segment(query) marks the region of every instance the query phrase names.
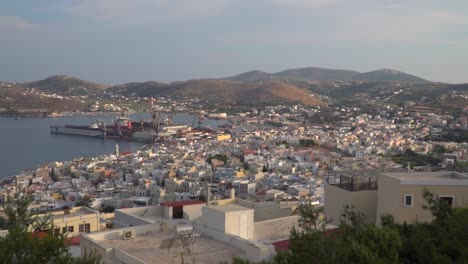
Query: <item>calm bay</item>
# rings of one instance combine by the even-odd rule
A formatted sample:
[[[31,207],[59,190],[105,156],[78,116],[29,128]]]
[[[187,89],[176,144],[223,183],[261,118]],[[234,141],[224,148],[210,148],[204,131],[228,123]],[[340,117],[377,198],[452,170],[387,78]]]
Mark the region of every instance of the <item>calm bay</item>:
[[[82,125],[90,125],[96,118],[109,124],[117,117],[116,113],[107,115],[91,116],[74,116],[50,118],[25,118],[18,120],[11,118],[0,118],[0,178],[16,175],[25,169],[31,169],[46,163],[54,161],[64,161],[79,157],[93,157],[105,154],[110,154],[114,152],[115,144],[118,144],[121,152],[134,152],[141,148],[145,144],[139,142],[119,141],[111,139],[101,139],[69,135],[51,134],[49,128],[52,125],[58,125],[62,126],[67,124]],[[191,126],[195,116],[188,114],[178,114],[173,117],[176,124],[185,124]],[[202,125],[205,126],[216,126],[226,123],[226,121],[218,120],[205,120]],[[138,113],[130,116],[132,120],[149,120],[149,114],[145,113]]]

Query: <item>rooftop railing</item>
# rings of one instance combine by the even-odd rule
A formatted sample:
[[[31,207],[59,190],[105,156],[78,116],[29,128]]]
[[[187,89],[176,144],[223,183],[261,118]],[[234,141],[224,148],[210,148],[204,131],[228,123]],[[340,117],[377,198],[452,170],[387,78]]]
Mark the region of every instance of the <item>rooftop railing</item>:
[[[332,185],[348,191],[358,191],[377,190],[378,188],[377,182],[377,178],[372,176],[350,176],[340,175],[338,179],[333,183],[329,184]]]

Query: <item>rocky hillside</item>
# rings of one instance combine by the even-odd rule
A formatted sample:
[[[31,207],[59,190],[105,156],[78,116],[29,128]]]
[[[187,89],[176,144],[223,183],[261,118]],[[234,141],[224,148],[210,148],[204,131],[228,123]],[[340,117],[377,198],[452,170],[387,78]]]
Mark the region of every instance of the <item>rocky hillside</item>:
[[[99,93],[108,87],[108,85],[100,84],[92,82],[82,80],[71,76],[65,75],[55,75],[42,80],[20,84],[26,88],[32,88],[43,91],[49,93],[54,93],[67,96],[68,95],[91,95]]]
[[[429,81],[423,79],[416,76],[405,73],[399,71],[388,69],[382,69],[365,73],[359,74],[353,77],[353,80],[368,81],[376,81],[393,82],[416,83],[429,83]]]
[[[295,81],[349,81],[353,80],[366,81],[401,82],[410,83],[428,83],[429,81],[423,79],[409,74],[394,70],[384,69],[364,73],[360,73],[356,71],[336,69],[330,69],[314,67],[306,67],[308,68],[290,69],[274,73],[268,73],[257,70],[251,71],[234,76],[223,78],[229,80],[248,82],[254,82],[268,80],[278,80],[290,82]]]
[[[195,98],[210,100],[215,100],[219,102],[228,102],[240,104],[271,103],[275,102],[282,103],[293,103],[297,102],[309,105],[323,105],[322,101],[308,92],[295,86],[285,83],[275,81],[253,82],[242,82],[223,80],[191,80],[191,81],[162,85],[161,83],[153,82],[127,84],[122,86],[111,87],[107,90],[117,93],[133,94],[139,96],[159,96],[188,99]]]

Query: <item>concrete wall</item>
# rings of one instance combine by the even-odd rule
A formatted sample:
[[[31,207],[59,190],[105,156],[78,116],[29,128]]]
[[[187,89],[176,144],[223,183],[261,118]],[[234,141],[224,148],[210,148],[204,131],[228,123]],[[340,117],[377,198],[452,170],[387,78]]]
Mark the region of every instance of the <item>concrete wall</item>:
[[[210,237],[214,239],[240,250],[245,252],[245,256],[249,261],[254,262],[260,262],[263,260],[271,260],[274,256],[276,254],[274,246],[270,244],[261,243],[261,242],[243,239],[239,237],[224,233],[210,228],[200,224],[195,224],[194,226],[197,233],[202,234],[205,236]]]
[[[81,242],[81,256],[85,256],[86,254],[90,254],[94,252],[102,257],[102,261],[106,264],[111,264],[116,263],[114,259],[123,260],[119,258],[121,257],[125,260],[130,261],[124,263],[130,263],[139,264],[140,262],[134,258],[130,256],[124,252],[119,251],[112,248],[107,248],[101,245],[100,246],[100,241],[122,239],[124,229],[117,229],[111,231],[82,235]],[[150,224],[148,225],[135,226],[130,229],[135,230],[136,236],[150,232],[160,232],[160,224]],[[176,223],[168,222],[168,229],[174,229]]]
[[[210,228],[224,233],[225,231],[225,214],[217,210],[204,206],[206,207],[202,207],[202,213],[203,215],[201,219],[201,223],[205,225],[210,227]]]
[[[276,241],[285,239],[289,239],[290,232],[294,225],[297,229],[298,225],[299,216],[296,215],[292,216],[274,219],[260,222],[256,222],[254,225],[254,240],[263,240]]]
[[[202,216],[202,208],[206,205],[204,204],[198,204],[194,205],[184,206],[183,205],[184,219],[191,221],[196,219]]]
[[[254,216],[254,220],[255,222],[259,222],[284,217],[291,216],[292,212],[292,208],[290,207],[281,208],[280,204],[275,202],[260,202],[254,204],[254,210],[255,208]]]
[[[462,186],[452,185],[448,186],[440,185],[401,185],[399,179],[393,178],[386,175],[380,175],[379,180],[377,222],[380,225],[380,216],[383,214],[388,213],[394,216],[396,222],[401,223],[406,222],[411,223],[415,221],[424,222],[432,221],[433,218],[431,212],[422,208],[426,203],[422,196],[424,189],[428,190],[434,194],[441,195],[454,196],[454,207],[468,207],[468,186]],[[413,207],[404,207],[404,197],[407,193],[413,196]]]
[[[248,211],[241,211],[229,212],[225,214],[225,232],[234,235],[239,236],[245,239],[254,239],[254,210],[250,210]]]
[[[107,248],[100,245],[99,244],[97,240],[91,238],[90,236],[86,235],[82,235],[80,244],[81,250],[81,256],[83,257],[88,255],[95,254],[102,257],[101,258],[102,262],[106,263],[110,263],[109,260],[109,255],[112,250],[111,248]]]
[[[214,200],[210,201],[210,205],[223,205],[232,203],[236,203],[238,199],[236,198],[232,198],[234,199],[230,199]]]
[[[137,259],[123,251],[119,249],[114,248],[112,252],[113,256],[113,258],[117,259],[120,262],[122,262],[126,264],[146,264]],[[111,258],[109,263],[114,263],[116,262],[112,259]]]
[[[325,215],[327,219],[332,220],[331,224],[338,225],[340,222],[340,215],[345,205],[353,205],[356,211],[363,213],[366,217],[366,222],[376,224],[377,206],[377,190],[365,191],[348,191],[332,185],[327,184],[325,187]]]
[[[161,219],[161,213],[162,211],[161,206],[147,206],[149,207],[144,207],[121,209],[115,210],[114,226],[118,228],[121,227],[129,227],[130,225],[134,226],[145,225],[157,222]],[[145,217],[141,217],[143,213]]]

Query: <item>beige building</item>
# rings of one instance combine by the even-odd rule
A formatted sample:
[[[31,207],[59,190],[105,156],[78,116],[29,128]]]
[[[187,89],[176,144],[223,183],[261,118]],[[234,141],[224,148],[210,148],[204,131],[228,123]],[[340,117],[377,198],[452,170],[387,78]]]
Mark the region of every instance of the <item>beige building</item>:
[[[259,205],[234,197],[232,190],[230,199],[210,201],[207,205],[198,201],[189,201],[173,202],[158,206],[123,209],[116,210],[114,223],[123,229],[115,229],[103,232],[82,235],[81,244],[81,256],[94,252],[102,257],[103,263],[133,263],[137,264],[162,263],[230,263],[235,256],[255,263],[264,260],[270,260],[276,252],[276,243],[288,239],[293,226],[298,227],[298,215],[292,215],[294,205],[281,205],[263,204]],[[182,247],[180,242],[181,234],[183,239],[189,243]]]
[[[362,212],[366,217],[367,222],[372,223],[380,224],[380,216],[388,213],[392,215],[397,223],[401,223],[406,222],[410,223],[416,221],[423,222],[432,221],[432,216],[430,211],[423,209],[425,201],[422,195],[425,189],[436,195],[439,199],[443,199],[449,203],[452,207],[468,207],[468,175],[455,172],[406,172],[402,173],[385,173],[381,174],[376,177],[352,177],[340,176],[340,180],[334,184],[327,184],[325,187],[325,213],[327,218],[332,220],[332,224],[339,224],[340,214],[345,205],[353,205],[357,211]]]
[[[354,206],[355,210],[364,214],[368,223],[376,223],[377,197],[377,183],[375,177],[350,177],[341,175],[338,182],[333,184],[326,184],[324,189],[325,193],[325,212],[326,218],[332,221],[331,224],[338,225],[340,222],[340,215],[346,205],[350,205]]]
[[[432,217],[431,212],[422,208],[426,203],[422,196],[424,189],[428,190],[439,198],[445,200],[453,207],[468,207],[468,175],[454,172],[436,172],[432,173],[422,172],[414,172],[410,173],[387,173],[380,176],[379,181],[379,188],[377,200],[377,216],[387,213],[393,215],[397,223],[418,221],[423,222],[431,221]],[[381,220],[378,216],[377,223]]]
[[[101,226],[100,220],[99,213],[96,211],[87,207],[76,207],[70,210],[66,210],[55,212],[51,212],[54,228],[54,232],[66,233],[68,237],[78,236],[83,233],[87,233],[96,232],[101,230],[105,227],[105,223]],[[37,216],[40,217],[45,217],[44,213]]]

